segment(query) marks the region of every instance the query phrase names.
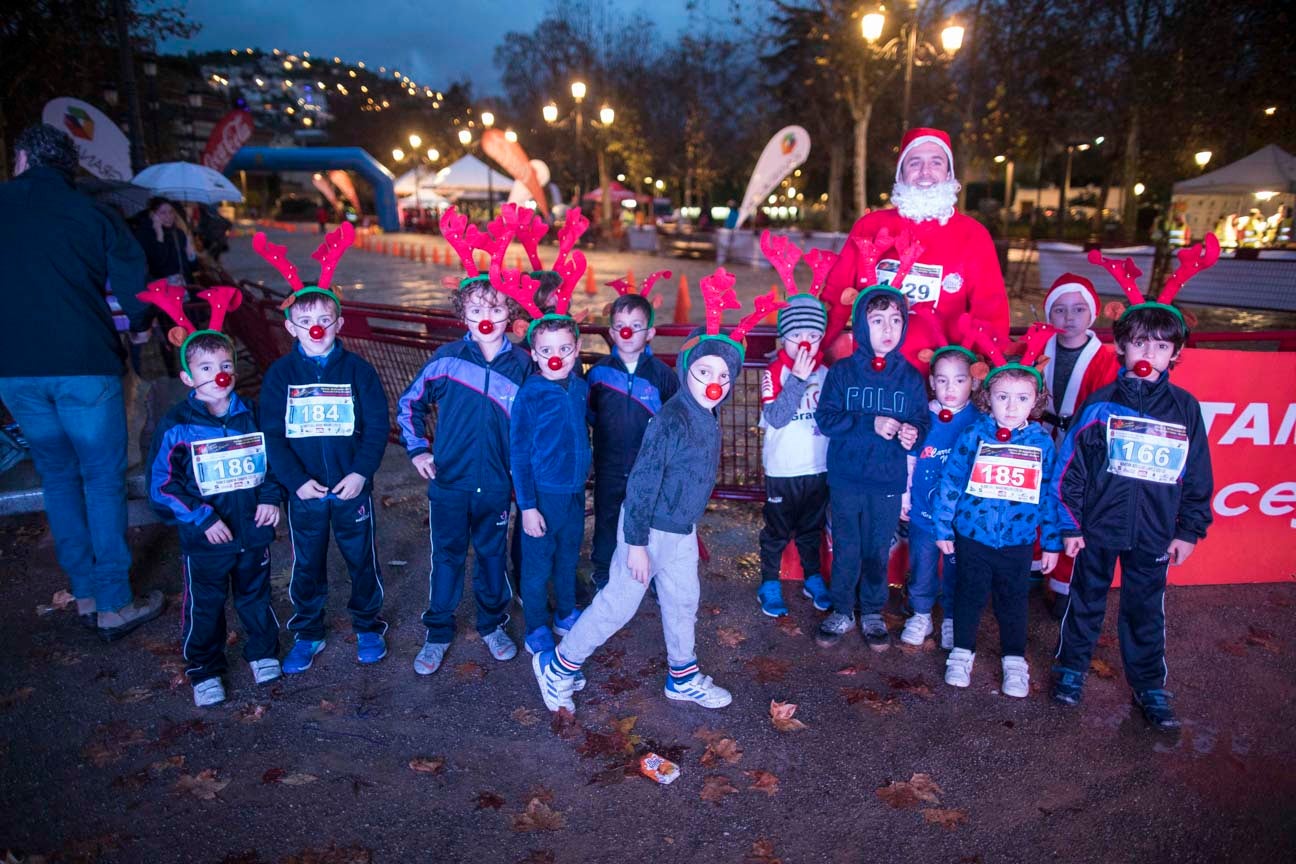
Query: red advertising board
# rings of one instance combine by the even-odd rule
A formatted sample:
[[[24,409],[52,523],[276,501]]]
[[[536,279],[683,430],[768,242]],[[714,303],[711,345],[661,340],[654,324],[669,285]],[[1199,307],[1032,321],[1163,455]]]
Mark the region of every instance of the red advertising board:
[[[253,121],[249,111],[238,109],[230,112],[215,126],[210,136],[201,159],[201,164],[222,173],[235,154],[251,137],[253,130]]]

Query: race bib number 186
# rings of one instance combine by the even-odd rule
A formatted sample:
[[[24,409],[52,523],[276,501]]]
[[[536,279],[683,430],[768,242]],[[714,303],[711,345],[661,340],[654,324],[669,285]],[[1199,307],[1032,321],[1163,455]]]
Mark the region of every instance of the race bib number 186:
[[[1116,475],[1163,484],[1177,484],[1184,468],[1188,451],[1188,434],[1186,426],[1143,418],[1120,416],[1110,416],[1107,423],[1108,471]]]
[[[266,454],[263,434],[258,432],[245,435],[227,437],[194,442],[190,445],[193,466],[200,493],[204,497],[236,490],[257,487],[263,483],[266,472]]]
[[[979,444],[977,453],[966,489],[966,493],[983,498],[1016,501],[1035,504],[1039,503],[1042,480],[1042,450],[1036,447],[992,444],[983,441]]]

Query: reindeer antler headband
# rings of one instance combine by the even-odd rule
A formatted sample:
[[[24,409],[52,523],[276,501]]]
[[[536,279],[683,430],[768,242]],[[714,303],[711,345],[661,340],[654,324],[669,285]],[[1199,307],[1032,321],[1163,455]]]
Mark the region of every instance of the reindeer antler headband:
[[[688,356],[694,348],[702,342],[712,340],[723,341],[733,346],[738,352],[740,364],[745,362],[746,335],[767,315],[787,305],[785,301],[778,298],[776,289],[755,298],[753,312],[741,319],[728,335],[721,333],[723,313],[729,309],[742,309],[733,286],[737,278],[722,267],[710,275],[701,279],[699,284],[705,308],[706,324],[704,333],[688,340],[681,347],[682,362],[687,366]]]
[[[636,287],[632,273],[606,284],[614,289],[619,296],[640,296],[646,300],[658,281],[662,279],[668,279],[673,276],[673,272],[668,270],[654,272],[647,276],[640,287]],[[660,302],[660,295],[647,303],[649,308],[647,325],[650,329],[654,326],[656,305]]]
[[[179,348],[181,366],[186,374],[191,374],[187,361],[186,354],[189,343],[196,337],[206,335],[219,337],[229,344],[232,355],[236,354],[232,338],[222,330],[226,314],[240,307],[243,295],[238,288],[230,286],[217,286],[200,292],[198,296],[209,303],[212,311],[207,329],[199,329],[187,317],[184,310],[186,291],[185,286],[172,284],[165,279],[148,283],[147,290],[136,295],[141,301],[155,305],[178,325],[168,331],[168,341]]]
[[[854,307],[864,295],[880,290],[885,290],[904,298],[901,285],[924,249],[907,230],[894,239],[884,227],[873,238],[851,237],[857,251],[857,271],[859,278],[866,286],[863,290],[847,289],[842,294],[843,302],[853,302],[852,318],[857,317],[857,311]],[[896,271],[886,283],[878,273],[878,266],[886,252],[894,247],[899,259]]]
[[[984,385],[988,387],[990,380],[999,373],[1013,369],[1028,372],[1035,377],[1039,389],[1044,387],[1042,369],[1050,359],[1042,354],[1051,337],[1061,332],[1059,328],[1040,322],[1033,323],[1018,342],[1003,342],[983,323],[977,321],[973,335],[974,342],[979,345],[993,365],[985,376]],[[1019,357],[1008,358],[1008,353],[1019,353]]]
[[[1120,260],[1105,257],[1096,248],[1088,253],[1089,262],[1107,270],[1119,284],[1131,303],[1118,317],[1122,319],[1136,309],[1142,308],[1146,309],[1155,308],[1170,312],[1187,328],[1188,324],[1182,311],[1171,304],[1182,287],[1192,278],[1217,263],[1220,256],[1219,240],[1208,232],[1201,243],[1179,250],[1176,254],[1180,262],[1174,273],[1167,280],[1156,301],[1147,300],[1135,281],[1142,274],[1131,258]]]
[[[286,247],[269,241],[264,232],[258,232],[253,239],[253,249],[281,274],[292,289],[292,293],[280,305],[280,309],[288,316],[290,307],[302,297],[309,294],[319,294],[330,298],[340,307],[341,302],[339,292],[331,287],[333,275],[340,260],[354,241],[354,226],[349,222],[343,222],[338,229],[325,235],[324,240],[311,257],[320,263],[320,275],[315,283],[303,283],[294,264],[286,256]]]

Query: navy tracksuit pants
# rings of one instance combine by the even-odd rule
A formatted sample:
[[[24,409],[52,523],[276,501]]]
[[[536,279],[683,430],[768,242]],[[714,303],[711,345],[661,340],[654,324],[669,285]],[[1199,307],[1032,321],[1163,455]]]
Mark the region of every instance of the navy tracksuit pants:
[[[830,509],[832,519],[833,551],[831,590],[833,611],[852,616],[857,606],[864,615],[881,613],[888,597],[887,572],[891,542],[898,525],[901,507],[901,493],[887,494],[835,490],[831,492]]]
[[[184,590],[181,613],[183,655],[188,664],[185,671],[192,685],[219,676],[227,671],[227,627],[225,611],[227,597],[232,593],[234,606],[245,633],[243,657],[249,662],[278,656],[278,622],[271,605],[270,552],[267,546],[236,551],[184,555]]]
[[[1126,680],[1135,692],[1163,688],[1166,683],[1164,598],[1169,560],[1167,551],[1151,552],[1139,549],[1121,551],[1099,547],[1087,542],[1075,559],[1067,608],[1061,625],[1056,659],[1058,667],[1085,672],[1089,669],[1094,647],[1101,632],[1109,592],[1117,562],[1121,567],[1122,583],[1119,600],[1118,635]]]
[[[955,647],[975,652],[975,640],[987,598],[993,598],[993,607],[999,629],[1001,656],[1024,657],[1027,643],[1027,626],[1031,562],[1033,555],[1033,544],[993,547],[957,534],[955,539],[958,574],[955,586],[953,612]]]
[[[287,509],[294,560],[288,592],[295,611],[287,626],[297,638],[312,641],[323,639],[325,635],[324,615],[328,591],[327,553],[331,531],[351,577],[351,593],[348,608],[354,632],[386,632],[387,624],[380,616],[384,598],[380,569],[376,559],[374,510],[371,492],[365,492],[350,500],[331,498],[304,500],[292,495]]]
[[[542,537],[532,537],[519,529],[523,549],[521,586],[527,632],[549,625],[548,585],[553,581],[556,618],[566,618],[575,608],[576,572],[583,538],[585,510],[583,493],[557,493],[537,492],[538,509],[546,524],[546,531]]]
[[[821,570],[820,548],[829,499],[826,473],[794,477],[765,477],[766,501],[763,508],[764,524],[759,536],[761,578],[763,582],[779,580],[782,554],[789,540],[795,542],[805,576],[818,575]]]
[[[450,643],[456,633],[455,612],[463,596],[466,559],[470,542],[476,554],[473,584],[476,606],[476,629],[480,635],[487,635],[508,621],[507,609],[512,593],[505,574],[510,500],[509,490],[466,491],[443,488],[434,482],[429,487],[430,514],[431,564],[428,607],[422,617],[429,643]]]
[[[608,584],[610,566],[617,543],[617,529],[621,508],[626,496],[627,477],[614,469],[600,472],[596,470],[593,499],[595,520],[591,551],[592,577],[596,588],[600,589]]]

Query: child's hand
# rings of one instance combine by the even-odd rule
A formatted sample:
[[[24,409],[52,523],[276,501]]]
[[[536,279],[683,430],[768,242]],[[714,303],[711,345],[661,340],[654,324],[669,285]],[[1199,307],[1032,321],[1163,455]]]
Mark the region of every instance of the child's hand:
[[[356,497],[363,489],[365,484],[365,480],[364,476],[354,472],[348,474],[337,484],[333,487],[332,492],[341,500],[350,500]]]
[[[797,378],[803,381],[807,379],[814,370],[815,363],[813,354],[808,348],[802,347],[797,352],[791,370],[792,374]]]
[[[227,543],[233,540],[232,533],[222,520],[219,520],[206,530],[205,535],[209,543],[216,545]]]
[[[1184,563],[1195,549],[1195,544],[1180,539],[1176,539],[1171,542],[1168,551],[1171,563],[1177,565]]]
[[[1043,573],[1047,574],[1053,571],[1058,563],[1059,553],[1044,550],[1041,554],[1041,569]]]
[[[1083,537],[1068,537],[1063,539],[1065,554],[1073,559],[1078,555],[1079,551],[1085,547],[1085,543]]]
[[[940,552],[945,555],[953,555],[955,552],[955,545],[953,540],[937,540],[935,544]]]
[[[890,440],[896,436],[900,429],[901,425],[899,421],[894,418],[879,415],[875,417],[874,427],[877,434],[885,439]]]
[[[313,479],[308,479],[295,493],[300,500],[310,500],[323,498],[328,492],[327,487],[319,483]]]
[[[277,505],[269,504],[258,504],[255,511],[254,522],[257,527],[277,526],[280,519],[280,510]]]
[[[522,511],[522,526],[525,533],[529,536],[537,538],[544,536],[547,530],[547,526],[543,517],[537,508],[531,508]]]
[[[633,578],[640,583],[647,586],[651,577],[649,557],[645,546],[628,546],[627,564]]]
[[[434,459],[431,453],[423,453],[413,458],[412,463],[419,475],[428,480],[435,479],[436,473]]]
[[[911,494],[907,491],[902,494],[901,505],[901,519],[904,521],[908,521],[911,508]]]
[[[918,435],[918,430],[915,426],[905,423],[900,425],[898,433],[898,438],[904,449],[908,450],[912,449],[916,442]]]

